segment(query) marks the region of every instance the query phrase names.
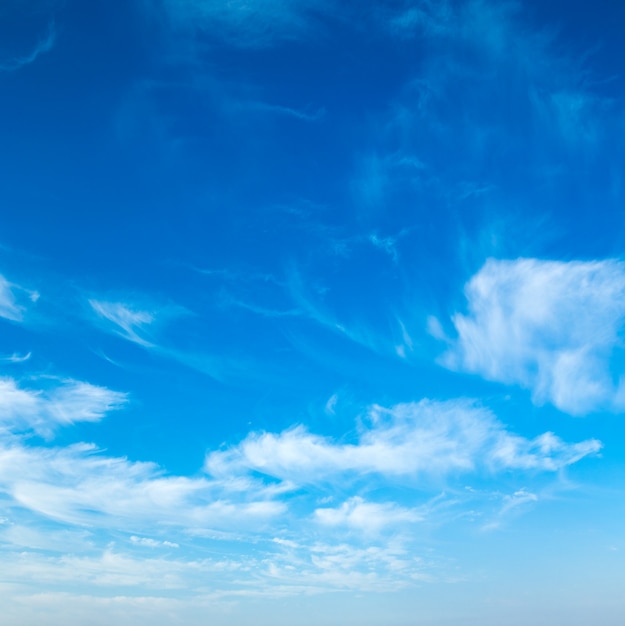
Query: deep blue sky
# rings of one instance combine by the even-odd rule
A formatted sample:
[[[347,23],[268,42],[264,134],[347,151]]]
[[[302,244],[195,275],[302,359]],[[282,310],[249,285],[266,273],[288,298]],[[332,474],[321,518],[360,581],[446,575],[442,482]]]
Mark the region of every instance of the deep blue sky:
[[[622,415],[625,408],[624,47],[625,3],[450,1],[333,3],[328,0],[92,0],[8,0],[0,8],[0,567],[0,593],[11,624],[217,624],[572,624],[618,624],[623,613],[625,449]]]

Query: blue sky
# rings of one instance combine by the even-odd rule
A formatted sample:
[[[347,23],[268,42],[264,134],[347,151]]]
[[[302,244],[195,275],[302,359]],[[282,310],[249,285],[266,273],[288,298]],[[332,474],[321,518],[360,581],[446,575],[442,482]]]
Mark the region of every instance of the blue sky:
[[[625,228],[624,3],[612,2],[387,1],[334,3],[327,0],[7,0],[0,9],[0,600],[9,624],[253,624],[423,626],[622,623],[625,571]]]

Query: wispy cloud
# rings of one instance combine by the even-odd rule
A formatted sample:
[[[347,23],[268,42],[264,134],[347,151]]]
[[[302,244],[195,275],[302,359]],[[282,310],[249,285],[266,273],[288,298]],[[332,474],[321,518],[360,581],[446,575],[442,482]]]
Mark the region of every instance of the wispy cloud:
[[[427,167],[418,157],[413,154],[400,151],[396,151],[384,154],[377,151],[373,151],[361,156],[357,165],[357,170],[352,183],[352,187],[357,200],[367,207],[383,206],[391,201],[392,195],[398,186],[403,185],[411,186],[420,181],[427,173]]]
[[[376,233],[372,233],[369,237],[369,241],[377,248],[382,250],[391,257],[391,258],[396,264],[398,261],[398,254],[396,246],[397,241],[396,238],[388,236],[389,237],[381,237]]]
[[[540,500],[539,496],[535,493],[531,492],[524,488],[522,488],[511,494],[502,496],[502,501],[501,506],[494,519],[484,525],[482,530],[495,530],[501,527],[505,520],[514,515],[519,513],[519,510],[535,504]]]
[[[484,0],[470,0],[466,2],[454,3],[446,1],[424,0],[415,5],[391,15],[388,22],[390,32],[397,37],[426,37],[430,39],[446,40],[447,44],[452,46],[454,42],[463,42],[488,53],[492,59],[498,60],[505,54],[522,55],[530,42],[529,33],[521,28],[517,19],[522,5],[513,0],[495,3]],[[533,37],[538,41],[538,35]]]
[[[397,342],[396,341],[395,350],[398,356],[403,359],[407,358],[408,354],[414,350],[414,342],[412,337],[408,331],[405,324],[402,320],[398,318],[397,321],[399,328],[401,332],[401,341]]]
[[[322,295],[322,289],[318,290],[317,298],[311,293],[310,287],[296,268],[291,266],[287,279],[287,286],[288,292],[303,317],[307,317],[322,326],[333,332],[338,334],[355,343],[375,352],[392,353],[393,348],[390,342],[381,341],[377,335],[368,327],[353,322],[347,323],[340,321],[319,296]]]
[[[89,315],[90,321],[105,331],[138,345],[165,359],[176,361],[184,366],[201,372],[217,380],[246,377],[255,367],[245,358],[211,354],[179,348],[170,340],[159,332],[163,325],[184,316],[193,315],[187,308],[173,304],[160,306],[154,305],[148,310],[127,302],[111,301],[89,299],[88,303],[90,307]],[[231,299],[224,295],[225,303],[268,316],[292,315],[292,313],[272,310]],[[99,356],[117,366],[120,364],[99,350]]]
[[[38,57],[50,51],[53,47],[56,41],[56,28],[54,22],[50,22],[45,36],[39,40],[35,47],[27,54],[20,56],[16,56],[8,60],[0,61],[0,71],[15,71],[36,61]]]
[[[4,562],[11,571],[12,594],[6,594],[12,603],[18,597],[37,614],[46,607],[53,615],[64,612],[55,601],[60,597],[71,601],[71,624],[80,624],[93,619],[88,617],[94,606],[108,619],[97,624],[110,623],[112,616],[116,616],[115,623],[131,624],[156,607],[152,623],[163,624],[160,613],[165,610],[167,616],[185,617],[185,623],[200,623],[212,615],[218,619],[215,623],[230,623],[236,606],[233,601],[247,597],[271,600],[306,596],[339,590],[380,592],[401,590],[410,582],[427,580],[427,562],[409,554],[400,541],[392,540],[380,546],[355,547],[349,544],[328,545],[321,542],[303,544],[287,541],[272,544],[272,553],[251,553],[240,559],[213,555],[186,559],[121,552],[117,545],[85,555],[53,556],[32,551],[12,552],[5,555]],[[39,591],[35,597],[26,591],[35,575],[39,585]],[[110,589],[118,590],[115,598],[105,598]],[[243,622],[249,618],[242,615],[234,619]],[[176,597],[182,589],[185,593],[184,599]],[[77,610],[85,602],[85,612]]]
[[[127,304],[119,302],[98,301],[91,298],[88,302],[97,315],[103,320],[109,323],[109,327],[113,332],[134,343],[136,343],[144,347],[153,347],[153,343],[149,341],[142,335],[146,335],[146,328],[152,324],[155,318],[152,312],[131,308]]]
[[[31,430],[48,437],[57,427],[80,422],[96,422],[101,420],[107,412],[121,408],[127,401],[127,395],[80,381],[52,379],[40,379],[39,383],[46,383],[44,388],[35,389],[21,386],[12,378],[4,377],[0,379],[0,407],[1,411],[0,426],[7,429],[20,431]]]
[[[552,133],[557,133],[569,149],[576,148],[588,151],[593,154],[602,141],[610,139],[611,132],[606,124],[606,120],[611,120],[616,112],[618,117],[618,101],[604,98],[578,87],[571,86],[567,89],[554,90],[546,93],[532,92],[531,99],[537,116],[547,127],[552,129]]]
[[[531,390],[535,403],[551,402],[561,410],[576,415],[607,408],[615,409],[622,406],[623,383],[614,384],[613,377],[623,376],[623,371],[610,372],[612,351],[621,344],[621,331],[625,322],[625,265],[619,261],[563,262],[523,259],[504,261],[490,259],[467,284],[465,291],[468,303],[468,314],[454,314],[452,320],[458,335],[455,345],[441,358],[441,363],[450,368],[472,372],[494,381],[520,385]]]
[[[153,520],[187,527],[211,525],[227,527],[233,519],[253,519],[257,521],[272,517],[284,510],[283,503],[271,501],[277,490],[232,477],[224,481],[210,481],[203,477],[166,476],[154,463],[136,462],[103,454],[92,444],[80,443],[64,447],[42,447],[28,444],[28,434],[33,432],[48,437],[59,427],[81,422],[98,422],[109,412],[122,408],[128,401],[126,394],[78,381],[41,378],[31,381],[31,387],[20,386],[13,378],[0,378],[0,490],[23,508],[43,516],[70,524],[88,524],[97,522],[99,527],[107,527],[114,522],[120,529],[127,523],[133,525],[140,521],[144,527],[150,527]]]
[[[4,276],[0,275],[0,317],[16,322],[22,322],[24,319],[24,315],[27,310],[29,304],[36,303],[40,296],[38,292],[30,290],[8,281]]]
[[[569,444],[549,432],[530,440],[507,430],[490,412],[468,401],[430,402],[398,405],[390,409],[372,406],[354,443],[341,443],[298,427],[279,433],[252,433],[238,445],[207,454],[205,467],[211,477],[169,476],[155,464],[108,456],[93,445],[82,443],[64,447],[25,446],[22,434],[31,430],[46,435],[61,426],[83,421],[99,421],[109,412],[121,408],[127,401],[127,395],[78,381],[39,380],[46,385],[37,389],[22,387],[9,377],[0,379],[0,410],[3,416],[0,432],[0,485],[4,493],[26,510],[63,522],[81,525],[97,522],[99,527],[152,527],[154,521],[190,529],[197,527],[250,529],[286,513],[292,490],[324,485],[330,492],[375,474],[391,484],[399,477],[408,477],[417,484],[428,477],[480,471],[557,471],[599,451],[601,445],[596,439]],[[337,508],[315,506],[310,513],[321,525],[357,529],[372,534],[391,524],[417,522],[423,514],[392,501],[371,502],[356,494]]]
[[[23,355],[16,353],[9,355],[0,357],[0,361],[3,361],[9,363],[22,363],[28,361],[31,357],[33,353],[29,352]]]
[[[323,118],[325,114],[325,109],[321,108],[310,111],[305,109],[301,109],[259,101],[241,101],[235,105],[235,108],[247,111],[254,111],[285,116],[306,122],[314,122]]]
[[[278,433],[252,433],[239,445],[223,451],[210,453],[206,460],[206,469],[212,475],[217,476],[255,472],[297,484],[313,484],[374,474],[388,477],[411,476],[416,479],[426,476],[444,476],[452,473],[476,471],[480,467],[491,471],[505,469],[555,471],[597,452],[602,445],[594,439],[574,444],[566,443],[549,432],[531,440],[509,432],[489,411],[466,401],[451,401],[443,403],[423,401],[419,403],[404,404],[388,409],[373,407],[368,416],[368,426],[362,428],[356,443],[348,444],[338,443],[329,438],[310,433],[301,426]]]
[[[227,528],[251,528],[284,512],[284,504],[263,497],[263,489],[254,489],[251,484],[246,498],[235,488],[236,499],[227,498],[228,487],[227,483],[211,482],[203,478],[188,478],[180,476],[167,476],[153,463],[132,462],[126,459],[107,456],[99,452],[95,446],[88,444],[77,444],[63,448],[25,447],[14,440],[0,447],[0,481],[3,490],[19,506],[41,516],[62,522],[77,525],[96,525],[100,528],[133,529],[138,525],[148,530],[154,530],[159,523],[188,528],[198,527]]]
[[[357,530],[367,534],[377,534],[383,527],[394,526],[421,521],[423,517],[415,510],[405,508],[393,503],[380,503],[368,502],[358,496],[354,496],[337,508],[317,508],[314,513],[316,519],[321,525],[332,526],[343,526]]]
[[[134,544],[151,548],[179,548],[179,544],[174,542],[157,540],[152,538],[139,537],[134,535],[130,537],[130,541]]]
[[[177,25],[209,32],[214,36],[236,46],[251,48],[265,47],[280,41],[291,40],[310,35],[319,26],[317,15],[331,8],[327,0],[253,0],[249,1],[237,0],[233,1],[221,0],[166,0],[162,3],[170,17]]]
[[[231,307],[229,306],[240,308],[265,317],[297,317],[302,315],[304,313],[299,309],[288,309],[282,310],[269,308],[258,305],[251,302],[246,302],[231,295],[225,292],[222,292],[220,298],[220,303],[222,306]]]
[[[0,276],[0,317],[14,321],[21,321],[23,317],[23,307],[19,306],[16,302],[15,296],[12,290],[12,286],[4,277]]]
[[[127,403],[126,395],[84,383],[36,378],[28,389],[9,378],[0,379],[0,412],[4,417],[0,433],[0,485],[9,515],[30,513],[32,529],[48,521],[90,529],[91,537],[58,537],[73,545],[71,557],[64,548],[44,557],[28,550],[56,551],[43,541],[44,533],[26,533],[9,520],[0,535],[10,545],[30,547],[11,571],[15,581],[26,581],[33,571],[54,590],[115,586],[119,588],[188,589],[192,597],[203,590],[197,576],[217,577],[213,592],[223,599],[243,593],[277,593],[283,596],[340,589],[392,590],[429,577],[428,565],[415,555],[410,532],[436,514],[437,507],[454,505],[443,501],[408,506],[394,498],[393,483],[427,487],[427,477],[474,473],[554,472],[597,452],[601,443],[591,440],[569,444],[549,432],[530,440],[511,432],[489,411],[468,400],[403,404],[389,409],[373,406],[363,419],[353,444],[314,434],[299,426],[280,433],[251,433],[238,445],[209,452],[204,465],[209,474],[171,475],[156,464],[112,456],[88,443],[52,447],[35,445],[23,433],[85,421],[96,421]],[[189,543],[228,541],[228,560],[190,558]],[[501,519],[528,499],[522,489],[502,503]],[[125,552],[109,542],[103,550],[95,535],[109,536],[124,534]],[[374,498],[368,490],[374,475],[388,488],[385,498]],[[169,557],[145,559],[145,549],[158,550]],[[235,546],[248,543],[256,546],[252,551]]]

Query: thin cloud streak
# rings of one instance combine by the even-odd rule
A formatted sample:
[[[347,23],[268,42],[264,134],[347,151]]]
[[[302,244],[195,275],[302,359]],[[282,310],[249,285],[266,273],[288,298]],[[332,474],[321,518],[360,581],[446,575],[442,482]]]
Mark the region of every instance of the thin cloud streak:
[[[322,119],[325,114],[325,109],[321,108],[311,113],[290,107],[262,102],[250,102],[241,105],[241,108],[254,111],[273,113],[290,117],[307,122],[314,122]]]
[[[154,313],[132,308],[125,304],[120,302],[109,302],[90,299],[89,304],[97,315],[111,324],[113,332],[132,342],[147,348],[154,347],[154,344],[141,336],[145,331],[154,321]]]
[[[32,354],[33,353],[29,352],[23,355],[15,353],[6,356],[0,357],[0,361],[11,363],[23,363],[31,359]]]
[[[6,61],[0,61],[0,71],[13,72],[33,63],[43,54],[50,52],[54,46],[57,39],[55,23],[50,21],[47,33],[36,45],[31,52],[23,56],[18,56]]]

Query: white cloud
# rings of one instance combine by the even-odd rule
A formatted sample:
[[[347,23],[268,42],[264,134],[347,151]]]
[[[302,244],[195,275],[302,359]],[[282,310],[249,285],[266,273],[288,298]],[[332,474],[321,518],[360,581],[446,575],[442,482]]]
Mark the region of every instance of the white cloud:
[[[572,414],[582,414],[619,405],[619,385],[612,381],[616,373],[610,372],[610,359],[614,349],[622,344],[621,333],[625,319],[625,265],[619,261],[563,262],[520,259],[511,261],[490,259],[465,287],[468,303],[468,314],[455,314],[452,319],[458,335],[455,345],[442,357],[441,362],[449,368],[476,373],[490,380],[520,385],[531,390],[535,403],[551,402],[560,409]]]
[[[26,354],[22,355],[15,353],[6,356],[0,357],[0,361],[3,361],[9,363],[22,363],[28,361],[32,355],[31,351]]]
[[[509,432],[490,412],[469,401],[425,402],[371,408],[354,443],[339,442],[296,428],[277,434],[251,434],[238,446],[208,454],[205,465],[214,475],[171,476],[156,464],[107,455],[92,444],[81,443],[62,447],[32,445],[32,440],[14,431],[43,424],[67,424],[80,420],[96,420],[124,403],[127,396],[81,382],[39,378],[50,387],[36,390],[21,387],[13,379],[0,379],[0,411],[7,429],[0,431],[0,489],[8,516],[0,536],[16,552],[4,555],[16,583],[59,591],[102,588],[175,590],[186,589],[192,598],[203,592],[209,579],[218,598],[271,593],[281,597],[339,589],[364,590],[397,590],[412,581],[427,579],[428,566],[416,557],[411,535],[422,520],[431,519],[455,503],[442,495],[418,506],[397,502],[392,480],[400,475],[418,487],[421,477],[464,472],[511,470],[556,471],[600,449],[595,440],[570,445],[549,433],[530,440]],[[359,494],[358,485],[349,479],[375,474],[383,478],[386,492],[381,502]],[[198,560],[189,547],[228,540],[228,560]],[[174,547],[177,558],[138,558],[147,548],[171,554]],[[510,509],[527,501],[524,490],[518,490],[504,506]],[[322,480],[331,498],[320,499],[316,487]],[[349,496],[330,505],[350,485],[354,486]],[[375,538],[391,530],[383,545],[376,545]],[[68,531],[66,524],[86,529]],[[128,533],[120,543],[119,534]]]
[[[336,487],[375,473],[391,486],[395,477],[408,477],[418,485],[422,477],[445,476],[459,472],[512,470],[555,471],[598,451],[601,444],[594,440],[568,444],[549,432],[531,440],[509,432],[489,411],[468,401],[426,402],[398,405],[390,409],[372,406],[354,443],[343,443],[310,433],[300,426],[277,434],[251,434],[237,446],[207,454],[205,466],[212,477],[168,475],[155,464],[106,455],[92,444],[80,443],[64,447],[29,446],[20,432],[32,429],[47,436],[55,427],[81,421],[97,421],[126,402],[126,395],[82,382],[43,379],[49,387],[37,390],[22,387],[9,377],[0,379],[0,412],[4,428],[0,433],[0,489],[13,504],[40,516],[68,524],[149,531],[163,524],[187,529],[208,528],[257,532],[290,509],[286,506],[294,488],[323,484],[334,494]],[[380,503],[365,501],[356,492],[338,508],[316,506],[315,520],[328,527],[357,529],[366,533],[374,533],[393,523],[417,521],[422,514],[391,501]]]
[[[19,386],[15,380],[9,377],[0,377],[0,426],[14,431],[33,430],[42,435],[49,436],[55,427],[80,422],[95,422],[101,420],[107,412],[121,408],[127,400],[126,394],[79,381],[71,380],[46,379],[48,389],[31,389]]]
[[[67,590],[121,587],[161,590],[183,589],[192,583],[192,576],[205,575],[217,569],[211,561],[191,560],[185,561],[161,558],[139,558],[110,549],[106,549],[99,554],[79,556],[71,553],[55,557],[29,552],[5,555],[5,561],[11,569],[13,582],[18,583],[27,583],[35,579],[41,588],[53,588]]]
[[[325,109],[321,108],[311,111],[259,101],[241,101],[236,104],[236,108],[245,111],[255,111],[265,113],[287,116],[305,122],[315,122],[321,119],[325,114]]]
[[[528,503],[538,502],[538,497],[536,494],[529,492],[525,489],[519,489],[511,495],[504,496],[504,503],[501,512],[505,513],[513,509]]]
[[[597,440],[589,440],[575,444],[567,444],[549,432],[531,440],[511,433],[487,410],[467,401],[434,402],[425,400],[418,403],[401,404],[390,409],[374,406],[368,416],[368,424],[362,428],[356,443],[338,443],[326,437],[309,433],[302,425],[279,433],[252,433],[239,445],[226,450],[210,453],[206,460],[206,470],[216,477],[253,471],[297,484],[308,484],[335,480],[337,476],[383,475],[389,478],[400,476],[437,476],[476,470],[481,466],[490,470],[507,469],[555,471],[599,450],[601,445]]]
[[[338,394],[334,393],[328,400],[325,405],[324,411],[325,409],[326,414],[331,415],[335,415],[336,408],[339,398]]]
[[[358,496],[349,499],[338,508],[319,508],[315,510],[315,518],[320,524],[328,526],[344,526],[358,530],[368,534],[377,532],[386,526],[404,523],[413,523],[424,519],[417,511],[401,507],[393,503],[380,503],[368,502]]]
[[[157,540],[150,538],[138,537],[134,535],[129,538],[131,542],[137,545],[153,548],[165,547],[166,548],[179,548],[179,544],[174,542]]]
[[[210,622],[224,624],[251,622],[251,616],[232,619],[233,602],[244,597],[272,600],[345,590],[378,592],[393,591],[406,587],[408,580],[425,579],[422,560],[409,554],[403,545],[393,539],[382,546],[370,545],[362,549],[346,544],[277,545],[273,554],[248,553],[244,558],[147,558],[110,548],[83,556],[72,554],[54,556],[28,551],[6,553],[2,561],[11,575],[11,588],[0,584],[0,597],[11,604],[3,603],[22,617],[31,610],[36,614],[52,609],[52,623],[61,623],[60,615],[76,624],[93,623],[93,607],[97,606],[98,619],[102,613],[108,618],[97,623],[140,623],[150,614],[150,623],[172,624],[172,614],[183,623],[206,623],[207,616],[216,617],[223,611],[227,619]],[[74,612],[82,605],[81,598],[88,605],[80,620]],[[183,617],[190,609],[195,614],[190,622]],[[54,601],[64,597],[65,610]],[[167,620],[160,621],[165,608]],[[184,600],[177,597],[184,589]],[[152,617],[149,611],[159,608]],[[35,581],[37,593],[32,593]],[[33,618],[33,624],[41,621]]]
[[[132,342],[136,343],[144,347],[153,347],[153,344],[144,337],[146,327],[152,324],[154,320],[154,314],[150,312],[134,309],[123,303],[102,301],[90,299],[89,303],[93,310],[103,319],[109,322],[112,326],[113,332]]]
[[[11,321],[19,322],[23,321],[25,307],[22,303],[18,302],[18,295],[15,293],[23,290],[5,279],[1,274],[0,276],[0,317],[7,319]]]
[[[398,318],[397,321],[401,331],[401,342],[395,344],[395,350],[398,356],[403,359],[407,358],[409,352],[413,352],[414,348],[414,342],[406,326],[402,320]]]
[[[37,379],[45,388],[35,389],[19,386],[13,378],[0,378],[0,491],[14,503],[39,515],[70,524],[96,524],[100,527],[122,527],[139,523],[144,527],[164,523],[187,527],[202,526],[228,527],[235,519],[243,527],[248,519],[257,524],[284,511],[284,504],[272,500],[281,490],[256,484],[249,479],[230,477],[222,481],[210,481],[203,477],[167,476],[155,463],[133,462],[124,458],[107,456],[92,444],[80,443],[64,447],[45,447],[25,444],[30,440],[22,434],[32,430],[43,436],[51,436],[56,427],[82,421],[92,422],[101,420],[108,412],[122,407],[128,401],[125,394],[79,381],[51,379]]]
[[[517,513],[519,509],[538,502],[540,498],[537,494],[531,492],[523,487],[512,494],[503,496],[501,508],[494,519],[483,526],[483,530],[494,530],[499,529],[505,519]]]
[[[0,531],[0,541],[12,549],[24,550],[23,549],[41,550],[53,553],[60,553],[67,552],[74,553],[91,550],[95,547],[89,532],[82,529],[53,529],[49,527],[41,528],[34,524],[15,523],[8,520],[6,524]]]
[[[22,507],[43,516],[69,524],[86,525],[97,524],[101,528],[133,528],[138,524],[147,529],[164,524],[190,528],[195,526],[229,528],[234,524],[238,527],[256,525],[283,512],[284,504],[269,500],[262,488],[254,489],[250,484],[247,492],[235,492],[235,499],[229,499],[228,483],[212,482],[204,478],[189,478],[181,476],[167,476],[155,463],[133,462],[124,458],[105,456],[92,445],[83,443],[61,448],[26,447],[13,441],[8,445],[0,447],[0,488]]]
[[[14,58],[0,62],[0,71],[15,71],[36,61],[39,56],[48,52],[53,48],[56,40],[56,31],[54,22],[50,22],[46,35],[40,39],[33,49],[27,55],[15,56]]]

